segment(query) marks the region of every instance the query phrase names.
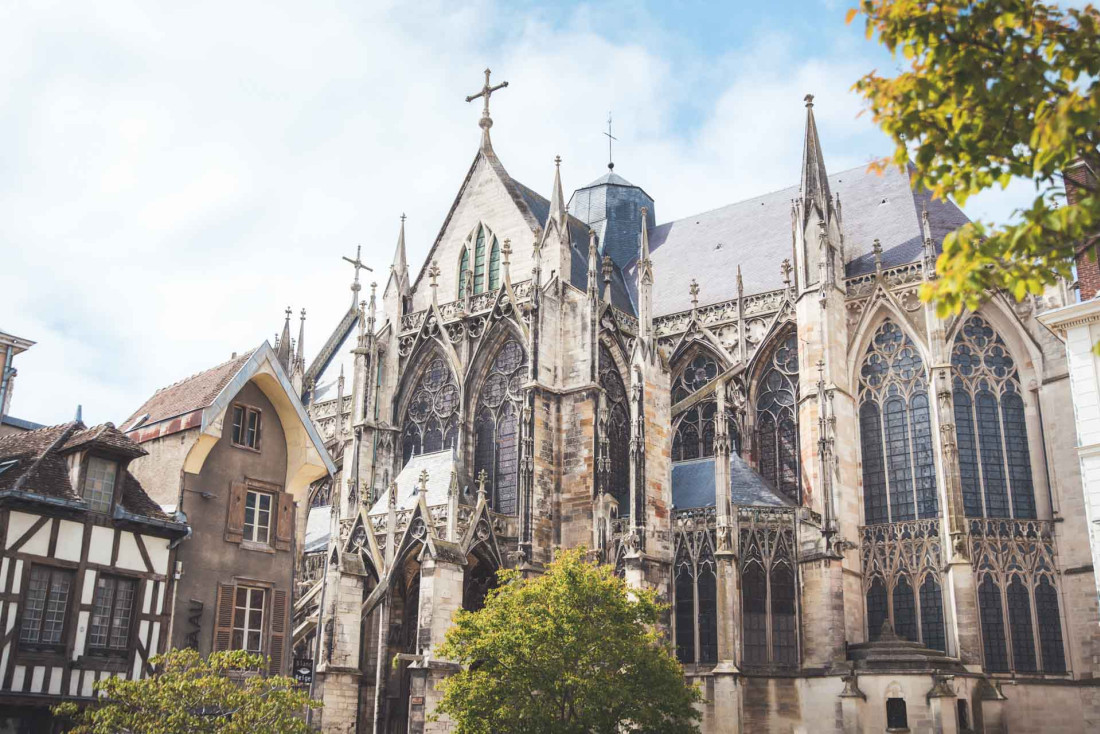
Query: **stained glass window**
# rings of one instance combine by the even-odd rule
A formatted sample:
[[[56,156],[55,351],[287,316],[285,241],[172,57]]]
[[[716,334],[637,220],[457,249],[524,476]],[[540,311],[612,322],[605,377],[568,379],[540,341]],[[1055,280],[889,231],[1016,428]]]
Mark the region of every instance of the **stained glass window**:
[[[715,415],[717,411],[717,399],[713,395],[708,397],[682,413],[674,420],[675,430],[673,440],[672,461],[682,461],[713,456],[715,452]],[[685,399],[714,380],[720,371],[717,360],[706,352],[700,352],[689,361],[675,379],[672,390],[672,400],[674,404]],[[727,428],[732,453],[740,453],[740,431],[736,416],[727,406]]]
[[[715,663],[718,659],[718,646],[717,595],[715,571],[712,563],[708,563],[700,567],[697,582],[698,587],[699,609],[698,619],[700,640],[699,658],[698,663]]]
[[[760,565],[753,563],[745,567],[742,572],[742,590],[744,663],[762,665],[768,663],[767,624],[767,580],[764,572]]]
[[[785,563],[772,567],[770,588],[772,608],[774,659],[780,665],[798,666],[798,659],[795,576],[790,566]]]
[[[675,581],[675,592],[676,598],[675,605],[677,658],[683,663],[692,663],[695,659],[694,633],[695,628],[694,599],[694,582],[690,567],[685,568],[678,564]]]
[[[866,609],[868,624],[868,636],[871,641],[879,640],[883,623],[888,619],[887,592],[885,585],[881,580],[876,578],[871,584],[866,593]]]
[[[1029,593],[1019,576],[1014,576],[1007,590],[1007,597],[1013,654],[1013,662],[1015,670],[1021,672],[1036,672],[1036,658]]]
[[[792,332],[777,345],[767,361],[757,389],[756,410],[760,473],[775,488],[794,502],[800,504],[797,424],[798,366],[797,335]]]
[[[979,610],[986,670],[990,672],[1007,672],[1009,669],[1000,590],[992,578],[987,576],[978,587]]]
[[[936,579],[929,574],[921,586],[919,595],[921,618],[922,642],[926,647],[944,652],[946,651],[946,639],[941,588]]]
[[[490,504],[497,512],[516,515],[518,496],[519,420],[522,397],[522,387],[527,373],[527,356],[521,344],[514,339],[509,339],[498,350],[491,364],[478,398],[474,430],[475,437],[474,466],[475,479],[479,478],[484,470],[487,480],[486,489],[489,494]]]
[[[500,286],[500,278],[501,256],[499,244],[495,235],[492,239],[492,244],[490,254],[488,276],[488,289],[495,292]]]
[[[625,385],[612,355],[606,345],[600,344],[598,361],[599,382],[604,391],[607,413],[607,448],[610,460],[610,470],[607,491],[618,500],[621,516],[629,512],[629,490],[630,482],[629,471],[630,413]]]
[[[1011,517],[1030,519],[1036,516],[1032,470],[1023,398],[1018,371],[1003,339],[981,315],[971,315],[962,326],[952,351],[954,408],[965,513],[972,517]]]
[[[1043,671],[1047,673],[1062,673],[1066,670],[1057,591],[1046,577],[1042,577],[1035,590],[1036,617],[1038,622]]]
[[[461,251],[460,260],[460,264],[458,274],[458,299],[463,300],[466,295],[466,286],[467,272],[469,269],[469,250],[464,246]]]
[[[916,620],[915,597],[907,577],[903,576],[898,579],[893,591],[893,624],[895,633],[909,641],[919,641]]]
[[[455,445],[459,422],[459,395],[456,382],[442,357],[432,357],[419,378],[405,413],[405,425],[403,433],[403,460],[406,464],[413,455],[437,452]]]
[[[485,232],[483,227],[479,227],[475,243],[473,289],[473,294],[478,294],[485,291],[486,281],[486,251]]]
[[[893,321],[885,320],[875,333],[862,363],[859,380],[860,418],[865,524],[905,521],[937,516],[938,507],[927,381],[924,365],[912,340]]]
[[[792,526],[781,523],[755,522],[740,530],[743,663],[748,666],[790,667],[798,665],[797,590],[792,558],[794,539]]]

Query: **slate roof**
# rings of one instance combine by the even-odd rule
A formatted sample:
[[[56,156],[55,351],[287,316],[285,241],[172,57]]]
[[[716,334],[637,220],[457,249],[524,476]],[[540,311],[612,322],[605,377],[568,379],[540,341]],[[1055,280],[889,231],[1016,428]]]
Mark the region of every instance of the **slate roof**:
[[[716,506],[715,481],[715,459],[711,457],[672,463],[672,483],[673,505],[678,509]],[[731,487],[731,497],[733,506],[773,506],[778,507],[791,506],[790,502],[775,492],[760,475],[756,472],[738,454],[731,454],[730,461]]]
[[[93,448],[131,459],[146,454],[144,450],[109,423],[88,428],[81,421],[68,423],[0,437],[0,467],[11,461],[16,462],[0,471],[0,491],[14,490],[70,502],[82,502],[82,497],[71,484],[67,454],[80,449]],[[159,521],[171,520],[146,493],[136,478],[128,470],[123,476],[121,503],[123,508],[132,514]]]
[[[426,502],[428,506],[441,505],[447,502],[447,493],[452,481],[452,474],[458,469],[453,449],[445,449],[441,451],[413,456],[404,467],[394,480],[397,486],[397,510],[411,509],[418,503],[420,490],[420,476],[423,471],[427,471],[428,475]],[[370,511],[370,516],[388,513],[389,491],[379,497]]]
[[[122,424],[125,429],[132,430],[134,422],[146,414],[150,415],[141,425],[152,424],[208,407],[252,356],[255,350],[250,350],[226,362],[191,376],[169,386],[158,390]]]
[[[689,286],[692,279],[698,280],[700,306],[736,298],[736,268],[740,265],[747,295],[782,288],[781,260],[792,257],[791,201],[799,196],[799,186],[792,187],[656,226],[648,232],[655,277],[653,305],[655,317],[691,309]],[[911,166],[906,172],[890,166],[882,175],[870,173],[862,166],[828,176],[829,188],[840,197],[848,277],[873,271],[872,241],[878,237],[883,247],[883,266],[889,268],[919,259],[923,237],[920,221],[922,206],[927,205],[933,238],[938,248],[947,234],[970,220],[954,203],[934,200],[925,192],[914,192],[910,186]],[[626,275],[633,296],[636,279],[636,263],[629,264]]]
[[[326,550],[331,536],[331,504],[310,508],[307,517],[303,553],[312,553]]]

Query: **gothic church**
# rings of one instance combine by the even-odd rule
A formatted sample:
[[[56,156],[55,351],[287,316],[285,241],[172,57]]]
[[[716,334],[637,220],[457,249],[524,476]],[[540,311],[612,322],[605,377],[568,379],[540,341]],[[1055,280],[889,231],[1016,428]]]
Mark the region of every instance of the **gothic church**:
[[[317,695],[324,699],[323,729],[330,732],[443,732],[448,722],[428,719],[453,664],[434,655],[457,608],[477,608],[502,566],[537,575],[557,549],[583,546],[634,585],[656,588],[669,602],[668,634],[689,678],[704,690],[702,732],[1073,731],[1084,721],[1100,726],[1100,630],[1074,442],[1064,347],[1035,315],[1071,301],[1070,283],[1019,303],[995,293],[979,311],[942,319],[918,299],[945,235],[968,220],[957,207],[910,188],[909,171],[828,173],[808,95],[802,168],[797,186],[660,225],[654,199],[613,170],[565,198],[558,160],[548,198],[511,178],[491,145],[487,71],[480,145],[424,263],[409,270],[403,217],[393,262],[382,292],[360,300],[357,257],[351,305],[311,365],[295,361],[306,405],[336,464],[338,473],[315,487],[304,553],[294,623],[297,653],[317,659]],[[290,358],[289,316],[280,352]]]

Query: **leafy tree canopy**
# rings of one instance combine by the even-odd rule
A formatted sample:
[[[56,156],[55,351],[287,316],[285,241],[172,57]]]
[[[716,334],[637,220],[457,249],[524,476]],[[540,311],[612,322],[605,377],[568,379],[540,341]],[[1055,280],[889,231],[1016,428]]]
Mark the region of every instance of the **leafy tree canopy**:
[[[663,608],[652,591],[630,589],[606,566],[586,562],[582,549],[562,552],[542,576],[524,581],[515,571],[500,572],[501,585],[489,593],[484,607],[476,612],[459,611],[438,654],[462,664],[463,670],[443,682],[444,696],[437,713],[450,717],[458,734],[543,734],[633,731],[672,734],[696,731],[698,690],[686,683],[682,670],[657,628]]]
[[[940,315],[978,306],[988,289],[1005,289],[1020,300],[1062,277],[1070,278],[1075,250],[1096,244],[1100,225],[1100,194],[1094,180],[1079,188],[1076,204],[1067,204],[1062,174],[1082,159],[1100,171],[1100,13],[1092,6],[1066,10],[1035,0],[863,0],[848,13],[848,22],[863,14],[868,38],[876,38],[903,64],[895,77],[870,72],[853,86],[867,101],[875,121],[895,142],[894,154],[872,166],[916,164],[915,184],[964,205],[969,196],[1019,177],[1033,181],[1036,195],[1030,207],[1016,212],[1010,224],[971,223],[946,237],[937,264],[938,278],[925,286],[921,297],[936,301]]]
[[[54,714],[76,721],[76,726],[71,731],[77,734],[116,734],[121,731],[136,734],[303,734],[309,731],[304,716],[306,708],[319,708],[321,704],[312,700],[290,677],[263,677],[250,671],[267,669],[264,656],[238,651],[216,652],[203,659],[195,649],[172,650],[151,660],[157,671],[151,676],[136,681],[111,676],[94,684],[100,701],[83,709],[70,702],[54,707]]]

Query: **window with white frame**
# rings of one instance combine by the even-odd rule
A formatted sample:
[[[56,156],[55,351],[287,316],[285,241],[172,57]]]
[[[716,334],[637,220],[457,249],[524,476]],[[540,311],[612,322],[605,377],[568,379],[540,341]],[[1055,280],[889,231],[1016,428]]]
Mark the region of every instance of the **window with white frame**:
[[[243,540],[266,544],[270,543],[273,496],[271,493],[252,490],[248,490],[246,494],[245,514],[243,532]]]
[[[115,461],[93,456],[89,458],[84,485],[83,495],[89,506],[93,511],[106,513],[110,511],[117,479],[118,465]]]
[[[238,586],[235,592],[235,599],[231,648],[245,650],[249,652],[263,652],[263,632],[266,591],[261,588]]]

